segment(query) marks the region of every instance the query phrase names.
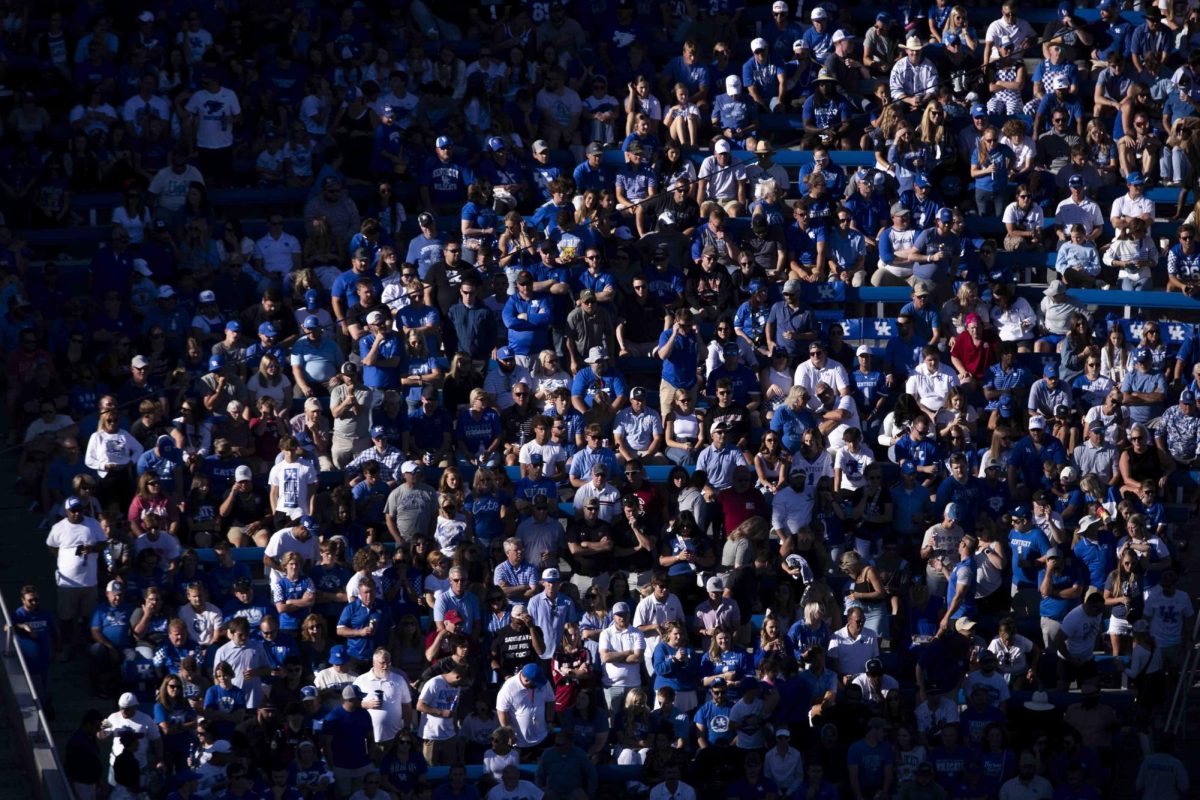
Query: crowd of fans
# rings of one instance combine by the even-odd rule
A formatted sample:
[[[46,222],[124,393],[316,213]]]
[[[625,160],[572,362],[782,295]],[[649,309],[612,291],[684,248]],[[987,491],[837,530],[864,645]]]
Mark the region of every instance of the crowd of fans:
[[[796,800],[1098,798],[1122,777],[1156,800],[1184,796],[1188,774],[1157,726],[1191,640],[1193,605],[1180,583],[1173,474],[1195,470],[1200,453],[1200,343],[1192,321],[1121,320],[1072,299],[1070,288],[1198,293],[1197,214],[1185,201],[1200,174],[1200,15],[1194,2],[1101,3],[1091,23],[1068,1],[1037,31],[1010,0],[999,9],[913,3],[872,10],[777,0],[767,16],[734,0],[509,0],[444,8],[424,3],[6,4],[0,39],[6,102],[0,182],[0,286],[10,444],[20,448],[16,485],[39,509],[56,573],[22,588],[15,630],[48,712],[54,714],[56,662],[85,661],[90,691],[118,708],[88,712],[62,751],[78,797],[573,800],[609,796]],[[62,228],[64,241],[111,206],[111,224],[80,282],[26,241],[24,230]],[[855,286],[911,290],[881,347],[860,341]],[[1157,224],[1153,187],[1179,187],[1178,226]],[[839,150],[868,150],[867,167],[837,167]],[[797,177],[784,150],[812,151]],[[267,208],[263,233],[240,209]],[[53,585],[56,614],[40,606]]]

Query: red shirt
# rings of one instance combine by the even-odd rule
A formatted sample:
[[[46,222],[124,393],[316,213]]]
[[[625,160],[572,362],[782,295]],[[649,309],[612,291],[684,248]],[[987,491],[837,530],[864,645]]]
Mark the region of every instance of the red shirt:
[[[717,500],[722,510],[725,523],[725,530],[727,535],[748,519],[755,516],[762,517],[769,520],[771,516],[770,509],[761,492],[752,487],[743,493],[738,493],[732,487],[721,491],[717,495]]]
[[[989,367],[998,362],[998,356],[995,342],[985,334],[977,344],[968,331],[964,331],[954,338],[951,347],[951,354],[961,362],[969,373],[977,379],[983,379]]]

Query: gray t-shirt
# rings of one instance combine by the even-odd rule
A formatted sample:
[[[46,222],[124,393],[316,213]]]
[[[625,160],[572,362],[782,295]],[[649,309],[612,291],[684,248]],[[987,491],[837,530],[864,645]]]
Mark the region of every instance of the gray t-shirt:
[[[371,402],[372,394],[371,390],[362,385],[353,390],[359,405],[357,414],[350,414],[333,420],[333,436],[340,439],[357,440],[367,439],[369,433],[370,419],[369,411]],[[331,408],[335,407],[344,402],[352,388],[347,384],[339,384],[333,388],[330,394],[330,404]]]
[[[388,495],[384,510],[386,515],[394,519],[398,531],[402,539],[410,542],[417,534],[426,534],[429,530],[435,506],[435,493],[432,487],[422,483],[412,488],[402,483]]]

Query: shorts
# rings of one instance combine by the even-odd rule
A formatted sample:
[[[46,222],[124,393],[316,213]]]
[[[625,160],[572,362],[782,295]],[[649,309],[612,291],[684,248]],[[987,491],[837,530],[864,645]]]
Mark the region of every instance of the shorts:
[[[81,618],[90,620],[98,600],[98,587],[57,587],[57,601],[58,619],[65,621],[71,621]]]

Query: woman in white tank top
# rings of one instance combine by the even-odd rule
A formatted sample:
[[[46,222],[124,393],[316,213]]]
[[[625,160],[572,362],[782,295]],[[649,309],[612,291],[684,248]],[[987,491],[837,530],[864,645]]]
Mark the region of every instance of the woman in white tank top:
[[[674,409],[669,412],[664,423],[665,440],[667,445],[666,454],[671,461],[682,466],[693,466],[699,453],[703,446],[703,428],[700,417],[693,409],[693,402],[686,392],[678,392],[675,397]]]

